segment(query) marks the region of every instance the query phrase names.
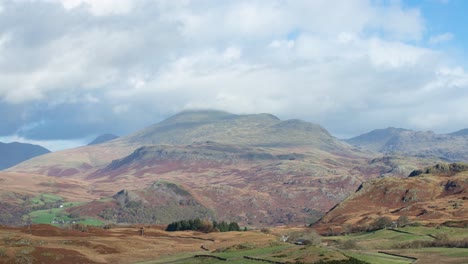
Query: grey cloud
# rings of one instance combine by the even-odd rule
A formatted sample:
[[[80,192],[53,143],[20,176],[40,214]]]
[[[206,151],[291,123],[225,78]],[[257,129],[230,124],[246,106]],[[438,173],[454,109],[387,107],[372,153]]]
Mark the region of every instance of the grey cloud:
[[[0,136],[13,134],[24,124],[24,120],[23,116],[24,106],[20,105],[15,105],[0,103],[0,117],[1,121],[0,124]]]
[[[0,126],[0,135],[14,134],[36,140],[71,139],[107,132],[123,135],[156,122],[180,110],[191,108],[214,108],[239,113],[270,112],[284,118],[300,118],[321,124],[337,135],[355,135],[378,127],[397,126],[419,129],[445,129],[468,125],[461,114],[450,116],[445,111],[452,111],[451,102],[459,107],[468,101],[461,93],[468,85],[465,81],[468,75],[455,67],[446,67],[449,55],[416,45],[412,41],[420,38],[425,28],[423,16],[417,9],[405,9],[396,2],[390,4],[365,1],[343,1],[338,5],[329,1],[130,1],[122,0],[119,8],[87,1],[81,5],[64,6],[58,0],[44,1],[3,1],[0,16],[0,110],[5,121]],[[432,109],[428,105],[441,106]]]

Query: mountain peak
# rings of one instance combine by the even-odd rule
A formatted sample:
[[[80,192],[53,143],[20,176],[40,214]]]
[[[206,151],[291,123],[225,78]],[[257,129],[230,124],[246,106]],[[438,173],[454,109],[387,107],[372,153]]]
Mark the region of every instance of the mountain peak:
[[[183,123],[188,122],[193,123],[198,122],[211,121],[231,117],[236,115],[227,112],[216,110],[185,110],[170,117],[161,122],[164,123]]]
[[[266,113],[256,114],[240,115],[229,113],[224,111],[216,110],[187,110],[176,114],[168,118],[161,122],[161,124],[165,124],[188,123],[216,122],[218,121],[234,119],[239,118],[245,119],[269,120],[279,121],[279,118],[271,114]]]
[[[99,136],[89,143],[88,146],[93,145],[99,144],[102,143],[118,138],[119,137],[113,134],[107,133]]]
[[[300,120],[287,120],[283,121],[273,115],[265,113],[242,115],[213,110],[199,110],[195,111],[185,111],[168,118],[163,121],[134,134],[127,136],[121,140],[142,145],[174,144],[175,145],[188,145],[194,142],[212,141],[224,144],[232,144],[269,147],[306,146],[312,145],[317,147],[326,145],[327,149],[337,147],[341,149],[345,146],[333,137],[324,129],[318,125]]]

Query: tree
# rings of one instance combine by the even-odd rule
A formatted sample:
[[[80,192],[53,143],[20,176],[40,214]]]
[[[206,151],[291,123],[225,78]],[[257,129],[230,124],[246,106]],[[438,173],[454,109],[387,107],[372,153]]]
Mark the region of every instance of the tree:
[[[201,221],[201,222],[200,226],[198,230],[202,232],[207,233],[212,232],[214,228],[213,229],[213,225],[210,221],[206,220],[205,220]]]
[[[229,224],[228,231],[240,231],[240,229],[239,225],[235,222],[232,222]]]
[[[235,222],[230,223],[223,221],[219,223],[215,221],[211,222],[207,220],[202,220],[198,218],[197,219],[183,220],[171,223],[167,226],[166,231],[178,231],[191,230],[205,232],[212,232],[216,231],[218,232],[237,231],[241,230],[239,225]]]
[[[218,223],[217,228],[218,228],[220,232],[225,232],[229,231],[229,225],[224,221],[220,222],[222,223]]]
[[[401,216],[397,219],[397,223],[398,227],[403,227],[407,225],[408,223],[409,225],[409,218],[407,216],[403,215]]]
[[[373,229],[377,230],[378,229],[383,229],[392,226],[393,222],[390,217],[386,216],[382,217],[381,217],[375,220],[372,224]]]

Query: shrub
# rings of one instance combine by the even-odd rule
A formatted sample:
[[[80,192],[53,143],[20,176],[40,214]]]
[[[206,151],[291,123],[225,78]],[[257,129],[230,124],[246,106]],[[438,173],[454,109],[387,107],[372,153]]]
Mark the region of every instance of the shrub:
[[[213,225],[210,221],[206,220],[202,220],[204,221],[201,221],[201,223],[199,227],[199,231],[206,233],[213,232]]]
[[[74,224],[70,227],[74,230],[78,230],[82,232],[87,232],[88,230],[88,226],[84,224],[80,223],[75,223],[77,224]]]
[[[340,247],[344,249],[357,249],[358,247],[358,245],[356,241],[351,239],[345,241],[340,243]]]
[[[371,225],[371,226],[374,230],[387,228],[392,226],[393,222],[390,217],[384,216],[375,220]]]
[[[302,240],[302,244],[307,245],[317,245],[321,243],[321,239],[319,235],[312,229],[306,229],[302,231],[297,231],[289,233],[289,237],[287,241],[288,242],[294,243],[299,240]]]
[[[436,239],[432,241],[420,240],[419,240],[403,243],[396,245],[396,248],[414,248],[435,247],[460,248],[468,248],[468,238],[466,238],[462,240],[450,240],[444,236],[440,237],[443,239],[438,239],[436,235]]]
[[[437,241],[448,241],[449,239],[449,237],[447,233],[439,233],[434,236]]]
[[[111,223],[109,224],[107,224],[102,227],[104,229],[109,230],[107,229],[111,229],[115,227],[116,227],[116,225]]]
[[[409,218],[407,216],[403,215],[401,216],[397,219],[397,223],[398,227],[403,227],[409,224]]]

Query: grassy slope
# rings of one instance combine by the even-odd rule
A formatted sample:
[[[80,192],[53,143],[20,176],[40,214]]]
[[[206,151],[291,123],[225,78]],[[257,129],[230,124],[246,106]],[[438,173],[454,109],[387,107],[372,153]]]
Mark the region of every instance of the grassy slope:
[[[447,234],[450,239],[455,240],[460,240],[468,237],[468,228],[457,228],[443,227],[439,228],[425,227],[408,227],[397,229],[407,233],[398,232],[391,230],[380,230],[373,232],[353,234],[342,236],[325,237],[323,240],[331,245],[335,245],[340,246],[345,245],[347,241],[355,241],[355,246],[351,249],[344,249],[343,251],[346,255],[354,257],[361,260],[379,264],[394,263],[411,263],[411,260],[387,255],[377,252],[380,251],[394,253],[406,256],[416,257],[420,259],[429,256],[440,261],[439,263],[452,263],[451,261],[455,261],[454,263],[463,263],[468,261],[468,249],[464,248],[430,248],[408,249],[395,249],[395,245],[401,243],[419,240],[433,240],[433,236],[440,234]],[[419,263],[425,263],[423,260]]]

